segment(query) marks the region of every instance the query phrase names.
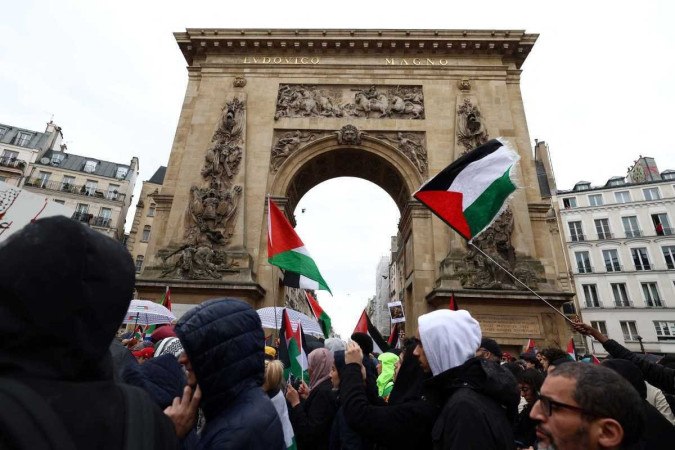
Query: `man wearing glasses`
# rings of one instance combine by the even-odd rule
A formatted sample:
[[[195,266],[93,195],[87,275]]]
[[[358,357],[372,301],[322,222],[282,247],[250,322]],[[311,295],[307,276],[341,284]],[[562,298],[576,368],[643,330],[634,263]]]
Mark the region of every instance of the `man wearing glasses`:
[[[630,449],[637,445],[645,427],[645,418],[639,395],[629,383],[615,372],[604,367],[581,363],[568,363],[557,367],[548,375],[542,387],[539,399],[533,406],[530,417],[539,422],[536,431],[539,450],[561,450]]]

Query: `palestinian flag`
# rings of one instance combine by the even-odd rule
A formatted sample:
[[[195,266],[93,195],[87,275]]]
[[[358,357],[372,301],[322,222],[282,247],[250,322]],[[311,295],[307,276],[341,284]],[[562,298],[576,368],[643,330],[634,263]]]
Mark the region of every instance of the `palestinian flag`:
[[[165,289],[165,292],[159,302],[162,306],[164,306],[171,311],[172,307],[171,301],[170,298],[170,289],[168,285],[167,285]],[[145,332],[146,336],[148,334],[152,334],[156,329],[156,325],[151,325],[146,328]]]
[[[369,335],[373,342],[373,351],[376,353],[383,353],[389,350],[389,346],[380,333],[370,320],[365,308],[354,330],[354,333],[363,333]]]
[[[393,323],[390,333],[390,335],[387,341],[389,348],[399,348],[399,323],[395,323],[394,325]]]
[[[599,359],[594,355],[592,355],[592,363],[595,365],[601,365],[601,363]]]
[[[515,151],[499,140],[493,139],[469,152],[459,158],[422,186],[413,196],[469,241],[474,238],[489,226],[501,211],[507,198],[517,189],[513,179],[513,167],[520,158]]]
[[[458,311],[459,308],[458,307],[455,298],[454,293],[452,293],[450,297],[449,304],[449,310],[454,311]]]
[[[317,300],[307,291],[304,291],[311,310],[315,318],[319,324],[324,334],[324,338],[329,338],[331,329],[331,319],[320,306]]]
[[[282,321],[281,328],[279,332],[279,359],[284,365],[284,376],[287,380],[290,374],[297,379],[302,379],[309,384],[308,365],[308,360],[304,349],[306,348],[306,340],[300,323],[299,322],[294,330],[286,308],[282,313]]]
[[[322,289],[331,292],[327,284],[321,275],[316,264],[305,247],[303,243],[283,213],[272,200],[268,198],[268,259],[269,263],[285,270],[284,285],[294,287],[312,290]]]
[[[577,361],[574,342],[573,339],[574,338],[570,338],[569,342],[568,342],[566,351],[568,355],[572,358],[573,361]]]

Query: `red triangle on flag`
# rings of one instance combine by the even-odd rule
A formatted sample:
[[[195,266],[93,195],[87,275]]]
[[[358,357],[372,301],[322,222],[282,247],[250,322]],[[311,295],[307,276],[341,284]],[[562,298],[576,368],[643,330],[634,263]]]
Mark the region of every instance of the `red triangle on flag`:
[[[600,365],[601,363],[598,358],[594,355],[592,355],[592,363],[595,365]]]
[[[304,247],[303,243],[284,214],[272,200],[268,198],[268,258],[272,258],[274,255],[297,248]]]
[[[573,338],[570,338],[567,345],[567,354],[575,361],[577,360],[576,355],[574,342]]]
[[[458,309],[454,294],[453,292],[450,297],[449,304],[449,310],[453,311],[457,311]]]

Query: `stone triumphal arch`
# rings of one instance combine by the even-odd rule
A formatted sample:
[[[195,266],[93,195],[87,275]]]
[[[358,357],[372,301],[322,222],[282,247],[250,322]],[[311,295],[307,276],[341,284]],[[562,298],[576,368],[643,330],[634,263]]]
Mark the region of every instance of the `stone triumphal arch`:
[[[554,184],[547,154],[533,156],[519,86],[521,68],[537,37],[520,31],[346,30],[257,30],[189,29],[174,36],[188,64],[188,85],[163,185],[153,197],[157,209],[143,270],[136,283],[142,298],[158,298],[168,283],[175,303],[197,303],[217,296],[237,296],[258,307],[284,302],[277,269],[267,264],[265,199],[268,192],[294,223],[294,210],[301,197],[316,184],[338,176],[360,177],[378,185],[394,199],[401,214],[396,265],[400,275],[395,291],[412,319],[430,310],[445,307],[451,295],[478,318],[486,335],[496,337],[503,345],[521,346],[527,338],[561,344],[568,334],[562,319],[527,292],[518,288],[479,255],[469,251],[464,241],[410,196],[424,182],[463,153],[493,137],[506,137],[522,156],[518,174],[521,186],[507,211],[479,240],[478,244],[558,308],[573,297],[555,216],[550,209],[550,194]],[[416,320],[408,320],[407,332],[414,331]]]

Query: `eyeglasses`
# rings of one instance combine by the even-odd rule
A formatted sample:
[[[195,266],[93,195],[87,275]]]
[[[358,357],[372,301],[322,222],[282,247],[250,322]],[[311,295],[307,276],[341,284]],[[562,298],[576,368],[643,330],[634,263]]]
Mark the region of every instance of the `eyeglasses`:
[[[540,395],[538,400],[541,402],[541,407],[544,413],[547,417],[551,417],[553,411],[560,409],[567,409],[578,412],[585,415],[593,417],[597,417],[597,414],[589,411],[583,408],[559,402],[552,399],[546,396]]]

